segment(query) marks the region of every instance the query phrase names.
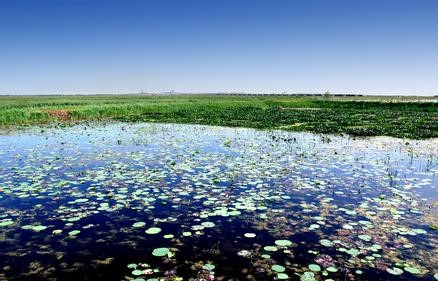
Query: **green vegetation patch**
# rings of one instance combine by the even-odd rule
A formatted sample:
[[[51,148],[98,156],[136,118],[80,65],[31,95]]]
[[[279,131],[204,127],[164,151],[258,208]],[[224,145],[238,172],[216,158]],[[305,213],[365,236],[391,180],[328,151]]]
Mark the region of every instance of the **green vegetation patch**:
[[[381,135],[417,139],[438,137],[438,104],[432,100],[428,102],[419,102],[411,98],[359,97],[353,98],[327,97],[261,96],[178,95],[116,95],[118,96],[104,95],[100,96],[8,96],[0,97],[0,127],[27,125],[54,122],[69,123],[81,120],[100,120],[113,119],[132,122],[184,123],[267,129],[281,129],[291,131],[306,131],[318,133],[343,133],[359,136],[374,136]]]

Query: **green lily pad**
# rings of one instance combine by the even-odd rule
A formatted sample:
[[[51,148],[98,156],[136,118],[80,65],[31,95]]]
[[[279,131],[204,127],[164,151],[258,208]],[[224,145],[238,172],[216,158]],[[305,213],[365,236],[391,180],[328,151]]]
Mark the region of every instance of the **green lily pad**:
[[[289,278],[289,276],[285,273],[278,273],[277,275],[277,279],[280,280],[285,280]]]
[[[144,273],[144,271],[135,269],[135,270],[132,271],[132,275],[137,276],[145,274]]]
[[[270,268],[274,271],[280,273],[285,271],[286,270],[285,267],[284,267],[280,265],[274,265]]]
[[[13,224],[14,222],[11,220],[5,220],[0,222],[0,227],[8,226]]]
[[[32,227],[31,229],[37,232],[47,229],[47,226],[39,225],[35,225],[37,226],[32,226]]]
[[[371,241],[372,237],[368,235],[359,235],[358,238],[362,240],[367,242]]]
[[[311,271],[316,272],[317,272],[321,271],[321,267],[317,264],[309,264],[308,267]]]
[[[326,247],[331,247],[335,244],[333,242],[327,239],[322,239],[318,242],[320,242],[320,244]]]
[[[292,244],[292,242],[288,240],[276,240],[275,243],[278,246],[284,247],[291,246]]]
[[[212,222],[206,221],[208,222],[202,222],[201,225],[207,228],[211,228],[215,226],[216,225]]]
[[[264,249],[265,251],[272,252],[278,251],[278,248],[275,246],[265,246]]]
[[[168,255],[168,253],[171,251],[167,248],[161,247],[163,248],[157,248],[153,250],[152,254],[153,256],[162,257]]]
[[[68,233],[70,236],[76,236],[77,235],[82,231],[78,230],[73,230]]]
[[[399,268],[395,267],[391,268],[387,268],[386,271],[391,274],[394,275],[399,275],[403,274],[403,270]]]
[[[215,265],[208,263],[202,266],[202,268],[206,270],[211,271],[215,269]]]
[[[338,271],[338,268],[333,266],[329,266],[331,267],[326,268],[327,271],[333,273],[334,273]]]
[[[420,269],[416,268],[418,267],[411,266],[407,266],[403,269],[406,271],[412,274],[417,275],[415,274],[419,274],[421,273]]]
[[[152,235],[157,234],[161,232],[161,228],[156,227],[152,227],[148,229],[145,232],[145,233],[150,234]]]
[[[360,254],[360,251],[357,249],[353,248],[346,251],[346,253],[350,254],[352,256],[356,256]]]
[[[300,281],[316,281],[316,280],[315,276],[313,272],[304,272],[300,277]]]
[[[146,223],[144,222],[135,222],[132,226],[136,228],[139,228],[145,226]]]

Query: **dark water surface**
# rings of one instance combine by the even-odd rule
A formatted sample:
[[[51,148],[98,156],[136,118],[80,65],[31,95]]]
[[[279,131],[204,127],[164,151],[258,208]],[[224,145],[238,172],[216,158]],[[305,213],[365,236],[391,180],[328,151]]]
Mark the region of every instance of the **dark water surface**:
[[[355,139],[348,137],[186,125],[138,124],[111,123],[107,124],[85,124],[64,128],[36,127],[24,130],[0,132],[0,280],[301,280],[438,280],[438,231],[434,229],[438,222],[438,140],[410,141],[382,137]]]

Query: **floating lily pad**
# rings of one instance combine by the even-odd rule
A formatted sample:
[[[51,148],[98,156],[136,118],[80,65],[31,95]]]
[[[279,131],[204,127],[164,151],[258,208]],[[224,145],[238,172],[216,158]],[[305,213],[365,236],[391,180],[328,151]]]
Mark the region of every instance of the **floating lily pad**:
[[[308,267],[311,271],[317,272],[321,271],[321,267],[317,264],[309,264]]]
[[[208,222],[202,222],[201,225],[207,228],[211,228],[215,226],[215,223],[207,221]]]
[[[300,277],[300,281],[316,281],[316,280],[315,276],[313,272],[304,272]]]
[[[329,272],[334,273],[338,271],[338,268],[333,266],[329,266],[331,267],[327,267],[326,270]]]
[[[360,254],[360,251],[358,249],[352,248],[353,249],[349,249],[345,252],[353,256],[356,256]]]
[[[391,274],[394,275],[399,275],[403,274],[403,270],[399,268],[395,267],[391,268],[387,268],[386,271]]]
[[[275,243],[278,246],[284,247],[291,246],[292,244],[292,242],[288,240],[276,240]]]
[[[318,242],[320,242],[320,244],[326,247],[331,247],[335,244],[333,242],[327,239],[322,239]]]
[[[14,223],[12,220],[2,220],[4,221],[0,221],[0,227],[3,227],[11,225]]]
[[[46,227],[48,226],[39,225],[35,225],[37,226],[32,226],[31,228],[32,230],[37,232],[42,231],[48,228]]]
[[[368,241],[367,242],[371,241],[372,237],[368,235],[359,235],[358,238],[364,241]]]
[[[265,246],[264,249],[266,251],[273,252],[278,251],[278,248],[275,246]]]
[[[73,230],[68,233],[70,236],[76,236],[77,235],[82,231],[78,230]]]
[[[280,273],[285,271],[286,270],[285,267],[284,267],[280,265],[273,265],[271,268],[273,271],[278,272]]]
[[[215,265],[208,263],[202,266],[203,269],[211,271],[215,269]]]
[[[407,266],[403,269],[406,271],[412,274],[417,275],[415,274],[419,274],[421,273],[420,269],[414,266]]]
[[[139,228],[145,226],[146,223],[144,222],[134,222],[132,226],[136,228]]]
[[[167,248],[157,248],[153,250],[152,254],[153,256],[162,257],[168,255],[168,253],[171,251]]]
[[[148,229],[145,232],[145,233],[150,234],[152,235],[157,234],[161,232],[161,228],[156,227],[152,227]]]
[[[132,275],[137,276],[145,274],[144,273],[144,271],[136,269],[132,271]]]

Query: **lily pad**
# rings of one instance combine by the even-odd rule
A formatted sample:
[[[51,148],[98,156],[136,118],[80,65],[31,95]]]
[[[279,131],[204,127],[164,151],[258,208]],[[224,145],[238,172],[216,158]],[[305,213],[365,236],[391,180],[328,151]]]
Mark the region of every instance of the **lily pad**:
[[[11,220],[3,220],[5,221],[0,221],[0,227],[8,226],[13,224],[14,222]]]
[[[136,269],[132,271],[132,275],[137,276],[145,274],[144,273],[144,271]]]
[[[419,274],[421,273],[420,269],[414,266],[407,266],[403,269],[406,271],[412,274],[417,275],[415,274]]]
[[[202,268],[206,270],[211,271],[215,269],[215,265],[208,263],[202,266]]]
[[[278,246],[284,247],[291,246],[292,244],[292,242],[288,240],[276,240],[275,243]]]
[[[168,253],[171,251],[167,248],[161,247],[163,248],[157,248],[153,250],[152,254],[153,256],[162,257],[168,255]]]
[[[136,228],[139,228],[145,226],[146,223],[144,222],[134,222],[132,226]]]
[[[151,235],[157,234],[161,232],[161,228],[156,227],[152,227],[148,229],[144,232]]]
[[[76,236],[77,235],[82,231],[78,230],[73,230],[68,233],[70,236]]]
[[[394,275],[399,275],[403,274],[403,270],[399,268],[395,267],[391,268],[387,268],[386,271],[391,274]]]
[[[274,271],[280,273],[285,271],[286,270],[285,267],[284,267],[280,265],[274,265],[270,268]]]
[[[362,240],[367,242],[371,241],[372,237],[368,235],[359,235],[358,238]]]
[[[32,227],[31,229],[37,232],[42,231],[48,228],[46,227],[48,226],[39,225],[35,225],[37,226],[32,226]]]
[[[278,273],[277,275],[277,279],[280,280],[285,280],[289,278],[289,276],[285,273]]]
[[[300,281],[316,281],[316,280],[315,276],[313,272],[304,272],[300,277]]]
[[[265,251],[272,252],[278,251],[278,248],[275,246],[265,246],[264,249]]]
[[[321,271],[321,267],[317,264],[309,264],[308,267],[311,271],[316,272],[317,272]]]
[[[320,242],[320,244],[326,247],[331,247],[335,244],[333,242],[327,239],[322,239],[318,242]]]

